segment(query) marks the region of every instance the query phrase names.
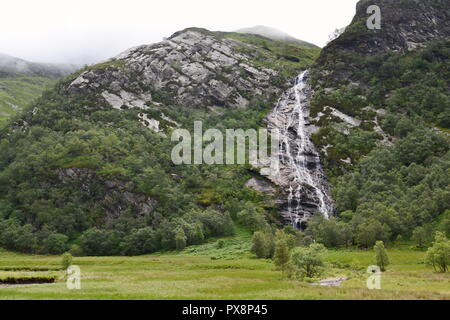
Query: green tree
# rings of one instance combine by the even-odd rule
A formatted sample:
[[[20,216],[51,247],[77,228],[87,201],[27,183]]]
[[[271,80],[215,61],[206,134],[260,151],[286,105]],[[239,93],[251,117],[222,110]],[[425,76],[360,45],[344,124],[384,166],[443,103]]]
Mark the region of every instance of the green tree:
[[[412,235],[412,239],[417,246],[418,248],[422,248],[426,247],[426,246],[429,241],[430,235],[430,231],[432,230],[427,230],[427,228],[422,226],[418,226],[420,227],[415,228]]]
[[[123,254],[130,255],[138,255],[155,252],[159,249],[156,234],[154,230],[149,227],[134,230],[132,233],[125,237],[124,241],[121,245]]]
[[[299,247],[295,248],[291,251],[290,262],[289,264],[290,268],[289,272],[291,277],[303,280],[307,277],[312,278],[321,274],[322,274],[325,265],[324,260],[325,247],[321,244],[314,243],[307,247]]]
[[[365,248],[369,248],[374,245],[375,245],[376,241],[388,241],[390,236],[390,228],[385,224],[383,224],[377,220],[373,219],[369,219],[364,222],[358,225],[356,235],[356,241],[358,245]]]
[[[186,241],[187,239],[184,231],[182,228],[178,228],[178,229],[176,232],[175,237],[176,249],[179,250],[183,250],[186,246]]]
[[[62,255],[61,264],[63,269],[66,270],[71,265],[72,265],[73,258],[71,254],[67,252]]]
[[[66,235],[60,234],[50,234],[44,241],[43,243],[45,252],[52,254],[61,254],[67,250],[68,246],[68,238]]]
[[[115,255],[120,252],[120,240],[118,233],[114,231],[108,230],[102,230],[95,228],[93,228],[86,231],[81,237],[80,245],[84,253],[89,256],[100,256]]]
[[[377,264],[383,272],[387,269],[386,268],[390,263],[388,255],[384,245],[383,241],[377,241],[374,247],[376,259]]]
[[[289,248],[287,243],[285,240],[281,239],[282,240],[277,240],[275,245],[274,260],[274,264],[282,271],[282,275],[284,276],[285,270],[290,258],[289,253]]]
[[[260,231],[253,233],[251,252],[255,254],[258,258],[270,258],[272,255],[272,239],[267,233]]]
[[[436,271],[445,272],[449,271],[450,261],[450,240],[447,239],[444,233],[438,231],[436,234],[435,240],[432,247],[428,249],[427,253],[426,260],[428,264],[433,266]]]
[[[446,211],[443,216],[443,218],[439,225],[439,231],[440,231],[446,234],[447,237],[450,237],[450,210],[446,210]]]
[[[316,215],[309,224],[306,234],[309,235],[318,242],[324,245],[329,248],[338,247],[345,245],[350,245],[352,238],[352,231],[348,225],[343,222],[339,222],[336,218],[325,219],[322,215]]]
[[[275,236],[276,241],[282,240],[285,241],[288,248],[290,250],[300,245],[300,240],[303,235],[297,230],[296,229],[292,230],[293,229],[290,225],[289,227],[285,227],[282,231],[281,229],[276,231]],[[275,244],[275,250],[276,248],[276,242]]]

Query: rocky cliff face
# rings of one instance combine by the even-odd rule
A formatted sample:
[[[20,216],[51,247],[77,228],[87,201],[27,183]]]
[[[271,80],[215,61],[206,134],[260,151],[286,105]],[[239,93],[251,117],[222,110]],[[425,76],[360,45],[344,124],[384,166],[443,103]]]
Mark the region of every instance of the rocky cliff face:
[[[317,62],[322,68],[328,70],[322,74],[326,77],[331,77],[338,82],[349,78],[356,79],[355,74],[351,74],[352,69],[357,70],[358,66],[355,62],[348,59],[348,55],[354,55],[366,57],[378,55],[389,52],[396,52],[403,53],[424,47],[431,41],[448,40],[450,36],[450,12],[448,1],[444,0],[362,0],[357,3],[355,17],[342,35],[333,41],[324,48]],[[366,13],[370,5],[377,5],[381,11],[381,29],[371,30],[367,28],[367,21],[372,13]],[[336,72],[336,65],[342,63],[347,65],[346,72]]]
[[[82,73],[66,87],[69,94],[73,94],[89,92],[98,94],[107,104],[116,109],[140,108],[144,111],[149,109],[150,104],[176,105],[188,108],[201,108],[217,106],[231,108],[245,108],[254,97],[260,96],[268,99],[279,94],[284,86],[273,82],[280,76],[280,71],[256,65],[252,56],[253,46],[230,38],[221,39],[206,30],[189,29],[178,33],[160,43],[142,46],[128,50],[105,64],[107,68],[95,68]]]
[[[350,25],[346,28],[345,33],[327,46],[322,53],[319,63],[325,60],[330,51],[338,49],[347,50],[353,53],[365,55],[374,55],[390,51],[404,52],[425,46],[428,42],[447,39],[450,35],[450,12],[447,1],[443,0],[410,0],[406,1],[378,0],[363,0],[358,2],[356,9],[356,14]],[[377,5],[381,11],[381,29],[368,30],[366,23],[371,13],[367,13],[367,9],[372,5]]]

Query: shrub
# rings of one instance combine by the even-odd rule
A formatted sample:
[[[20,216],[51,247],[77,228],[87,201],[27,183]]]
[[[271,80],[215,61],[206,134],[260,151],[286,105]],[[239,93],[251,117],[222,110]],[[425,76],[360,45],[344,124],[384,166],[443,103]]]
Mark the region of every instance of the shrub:
[[[179,250],[183,250],[186,246],[186,239],[187,239],[183,229],[181,228],[179,228],[176,233],[175,236],[176,249]]]
[[[221,239],[217,242],[217,248],[218,248],[220,249],[225,247],[225,241]]]
[[[63,269],[65,270],[69,269],[67,268],[72,265],[73,258],[71,254],[67,252],[62,255],[61,264]]]
[[[73,256],[79,257],[84,255],[83,251],[79,245],[75,244],[74,244],[69,251],[69,253]]]
[[[431,228],[424,226],[420,226],[416,228],[415,228],[412,235],[412,239],[417,246],[419,248],[423,248],[427,246],[430,241],[431,233]]]
[[[358,245],[365,248],[369,248],[374,245],[375,245],[376,241],[388,241],[390,236],[390,228],[385,224],[383,224],[377,220],[373,219],[369,219],[357,226],[356,241]]]
[[[139,255],[153,252],[158,250],[158,243],[155,231],[149,227],[138,229],[127,235],[121,245],[123,254],[130,255]]]
[[[322,215],[315,215],[309,225],[306,234],[310,235],[313,239],[329,248],[338,247],[351,244],[352,238],[352,231],[349,226],[342,222],[338,222],[336,218],[325,219]]]
[[[60,234],[51,234],[44,240],[43,244],[44,246],[44,250],[46,253],[55,254],[61,254],[67,251],[68,243],[68,238],[66,235]]]
[[[82,236],[81,239],[81,247],[86,255],[91,256],[100,256],[115,255],[119,253],[120,249],[119,245],[120,241],[117,232],[108,230],[100,230],[96,228],[87,230]]]
[[[247,203],[245,208],[237,213],[237,218],[239,222],[240,223],[248,227],[253,231],[263,230],[267,225],[267,223],[264,216],[264,213],[257,209],[254,205]]]

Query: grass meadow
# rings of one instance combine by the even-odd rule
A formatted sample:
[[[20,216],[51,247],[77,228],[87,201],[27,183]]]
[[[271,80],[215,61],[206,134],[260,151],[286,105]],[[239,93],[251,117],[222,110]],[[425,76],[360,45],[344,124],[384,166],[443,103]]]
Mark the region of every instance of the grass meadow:
[[[382,276],[381,290],[367,290],[366,285],[366,267],[374,263],[374,252],[354,249],[329,250],[326,257],[328,268],[322,278],[345,276],[349,278],[339,287],[328,288],[282,278],[281,272],[275,270],[273,263],[269,260],[256,259],[249,253],[250,243],[250,234],[240,231],[235,237],[223,238],[219,246],[217,239],[206,244],[187,248],[181,252],[172,252],[134,257],[74,257],[73,263],[81,267],[81,290],[67,290],[64,278],[65,273],[60,270],[61,256],[29,255],[0,251],[0,279],[7,277],[39,277],[57,276],[57,282],[48,284],[10,285],[0,285],[0,299],[191,299],[296,299],[443,299],[450,300],[450,274],[437,273],[424,263],[425,252],[411,248],[408,244],[398,245],[394,248],[388,248],[391,264]]]

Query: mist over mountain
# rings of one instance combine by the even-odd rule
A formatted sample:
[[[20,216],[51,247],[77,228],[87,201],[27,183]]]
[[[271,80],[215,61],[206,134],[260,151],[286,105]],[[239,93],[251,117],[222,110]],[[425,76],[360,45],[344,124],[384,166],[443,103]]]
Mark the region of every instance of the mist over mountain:
[[[275,40],[293,43],[300,45],[302,45],[313,48],[317,48],[319,47],[313,44],[296,38],[284,32],[274,28],[261,25],[252,27],[239,29],[235,31],[238,33],[249,34],[259,35],[270,39]]]

